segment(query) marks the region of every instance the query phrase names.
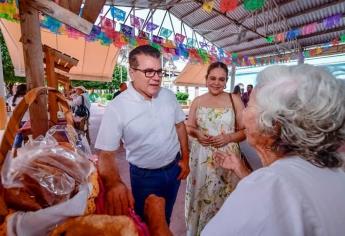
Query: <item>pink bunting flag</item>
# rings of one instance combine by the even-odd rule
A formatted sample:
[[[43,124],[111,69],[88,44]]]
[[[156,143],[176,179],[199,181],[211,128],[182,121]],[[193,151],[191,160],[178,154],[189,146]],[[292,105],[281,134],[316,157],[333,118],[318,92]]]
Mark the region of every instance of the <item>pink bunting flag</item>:
[[[175,42],[178,44],[183,43],[185,38],[185,36],[181,34],[177,33],[175,35]]]
[[[302,35],[308,35],[316,32],[317,27],[317,23],[316,22],[303,26],[302,31],[301,29]]]
[[[101,20],[101,26],[102,28],[105,32],[109,30],[114,30],[115,26],[113,23],[113,21],[108,18],[104,17],[102,17]]]

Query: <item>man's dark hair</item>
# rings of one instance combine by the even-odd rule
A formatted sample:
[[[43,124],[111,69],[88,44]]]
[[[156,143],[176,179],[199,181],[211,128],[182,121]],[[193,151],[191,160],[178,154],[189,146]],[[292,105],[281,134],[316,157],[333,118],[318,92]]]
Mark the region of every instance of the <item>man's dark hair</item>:
[[[251,89],[253,89],[253,85],[252,84],[248,84],[247,87],[251,87]]]
[[[161,55],[159,50],[149,45],[144,45],[134,48],[129,54],[129,63],[130,67],[135,68],[139,67],[139,63],[136,56],[141,54],[153,57],[159,59]]]

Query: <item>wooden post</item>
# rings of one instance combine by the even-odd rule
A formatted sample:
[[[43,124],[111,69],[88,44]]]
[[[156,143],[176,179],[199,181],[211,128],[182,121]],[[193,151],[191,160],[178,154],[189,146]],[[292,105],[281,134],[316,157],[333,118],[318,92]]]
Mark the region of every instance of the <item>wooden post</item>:
[[[234,64],[233,63],[231,69],[231,73],[230,88],[230,92],[232,92],[234,88],[235,84],[235,79],[236,69],[236,65]]]
[[[53,88],[58,89],[58,82],[56,76],[54,64],[55,58],[54,54],[51,53],[51,49],[48,47],[44,46],[45,60],[46,64],[46,68],[47,84],[48,86]],[[58,109],[58,105],[56,100],[56,96],[50,92],[49,91],[48,97],[49,111],[50,117],[50,121],[56,124],[58,123],[58,119],[57,115]]]
[[[31,7],[27,4],[26,0],[19,0],[19,5],[20,19],[22,36],[21,40],[23,45],[23,50],[25,66],[26,78],[28,89],[32,89],[37,87],[44,86],[43,52],[42,48],[39,15],[38,10]],[[31,105],[29,109],[30,113],[31,126],[33,135],[34,138],[45,133],[48,129],[47,97],[46,95],[42,94],[37,98],[36,102]]]
[[[198,97],[199,95],[199,87],[195,87],[195,92],[194,97]]]
[[[298,57],[299,55],[298,60],[298,65],[303,64],[304,64],[304,58],[305,60],[304,55],[304,49],[302,48],[301,47],[298,53]]]

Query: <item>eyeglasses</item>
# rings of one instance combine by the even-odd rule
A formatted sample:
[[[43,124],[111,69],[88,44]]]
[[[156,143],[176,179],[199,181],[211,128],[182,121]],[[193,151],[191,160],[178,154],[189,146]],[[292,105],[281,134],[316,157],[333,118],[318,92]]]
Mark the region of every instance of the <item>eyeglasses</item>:
[[[156,73],[158,77],[161,78],[163,77],[164,73],[162,69],[158,70],[148,69],[144,70],[136,68],[132,68],[131,66],[131,69],[138,71],[139,71],[145,74],[145,77],[149,78],[153,78],[155,75]]]

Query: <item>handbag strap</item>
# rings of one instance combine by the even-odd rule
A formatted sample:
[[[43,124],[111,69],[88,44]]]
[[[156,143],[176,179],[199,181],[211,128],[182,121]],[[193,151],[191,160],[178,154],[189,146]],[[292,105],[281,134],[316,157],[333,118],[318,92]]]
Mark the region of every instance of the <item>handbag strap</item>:
[[[248,160],[247,159],[247,158],[242,151],[240,146],[238,142],[238,144],[239,150],[241,154],[241,158],[244,162],[246,166],[249,170],[253,171],[253,169],[250,164]],[[235,116],[234,121],[235,119],[235,131],[239,131],[239,130],[236,117],[236,108],[233,101],[232,95],[230,92],[229,95],[231,102],[234,112]]]
[[[238,131],[238,129],[239,131],[236,117],[237,111],[236,113],[236,108],[234,104],[233,97],[232,99],[232,95],[233,94],[229,93],[230,100],[232,105],[232,107],[234,111],[234,115],[235,127],[235,131]]]

